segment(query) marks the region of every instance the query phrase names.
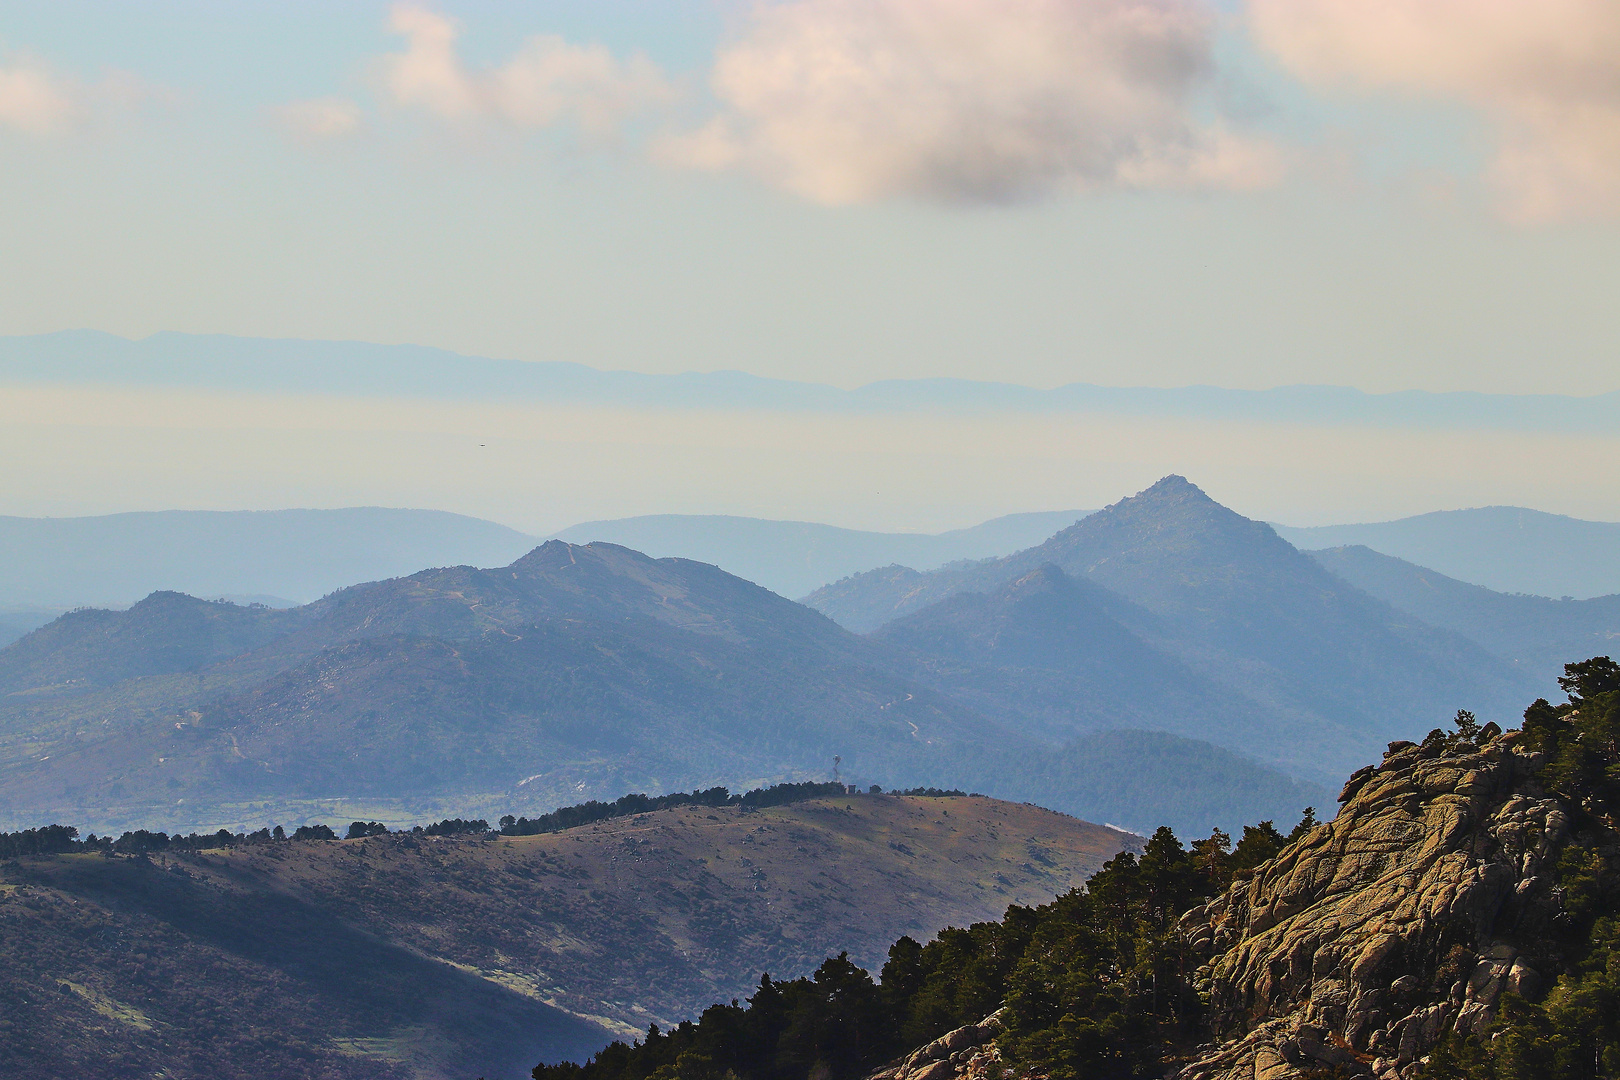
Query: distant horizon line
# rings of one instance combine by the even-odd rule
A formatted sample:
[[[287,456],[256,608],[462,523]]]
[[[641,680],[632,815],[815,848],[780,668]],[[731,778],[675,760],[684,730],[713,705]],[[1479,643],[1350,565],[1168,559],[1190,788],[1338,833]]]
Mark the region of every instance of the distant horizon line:
[[[1201,392],[1234,395],[1270,395],[1314,391],[1379,400],[1402,398],[1434,398],[1595,403],[1620,396],[1620,387],[1591,394],[1529,393],[1463,389],[1434,390],[1424,389],[1370,390],[1347,384],[1302,382],[1256,387],[1230,386],[1212,383],[1185,383],[1170,385],[1126,384],[1073,381],[1048,386],[951,375],[883,378],[851,386],[762,374],[735,367],[659,372],[617,367],[603,367],[576,360],[488,355],[411,342],[380,342],[357,338],[274,337],[212,332],[161,330],[136,338],[90,327],[78,327],[28,334],[0,335],[0,345],[77,337],[101,338],[129,345],[161,344],[168,339],[288,346],[350,346],[373,350],[400,350],[478,364],[518,365],[540,369],[573,369],[607,377],[624,376],[647,380],[707,379],[733,377],[762,384],[813,389],[851,396],[898,386],[954,386],[1045,394],[1080,391],[1162,394]],[[0,355],[0,380],[6,375],[7,357]],[[66,384],[83,380],[41,380]]]
[[[373,504],[353,504],[333,507],[295,506],[223,509],[170,507],[71,515],[29,515],[0,513],[0,521],[63,522],[143,515],[182,514],[213,515],[235,515],[301,513],[331,514],[358,511],[437,514],[493,525],[542,543],[561,538],[561,534],[578,528],[664,518],[681,519],[711,519],[808,526],[876,536],[897,537],[936,537],[969,530],[1011,518],[1035,515],[1078,513],[1084,518],[1101,510],[1018,510],[988,518],[968,525],[936,532],[866,529],[801,518],[776,518],[730,513],[660,512],[587,519],[548,531],[533,532],[473,514],[422,506],[388,506]],[[1613,525],[1620,522],[1588,518],[1508,504],[1444,508],[1375,521],[1340,521],[1317,525],[1293,525],[1279,521],[1255,518],[1271,527],[1302,531],[1397,524],[1429,516],[1487,511],[1513,511],[1586,524]]]

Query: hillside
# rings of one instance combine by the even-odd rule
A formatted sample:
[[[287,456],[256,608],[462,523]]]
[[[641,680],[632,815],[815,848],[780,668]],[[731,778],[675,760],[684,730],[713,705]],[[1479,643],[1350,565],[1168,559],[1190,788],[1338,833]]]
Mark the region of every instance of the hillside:
[[[307,620],[305,612],[265,609],[201,600],[175,592],[156,592],[125,611],[83,609],[67,613],[0,652],[0,695],[40,696],[75,693],[110,686],[128,679],[195,671],[261,647],[294,631]]]
[[[1270,716],[1198,675],[1178,658],[1149,643],[1126,623],[1150,627],[1153,616],[1108,590],[1047,564],[987,593],[962,593],[887,624],[871,636],[915,658],[915,677],[990,715],[1020,717],[1057,739],[1105,729],[1156,728],[1195,739],[1219,738],[1228,745],[1257,745],[1269,734]]]
[[[1436,627],[1455,631],[1522,669],[1543,684],[1550,684],[1569,657],[1611,652],[1620,636],[1620,594],[1581,600],[1556,600],[1534,595],[1500,593],[1445,576],[1438,572],[1357,545],[1309,552],[1325,568],[1373,596]]]
[[[8,609],[0,608],[0,647],[7,645],[28,633],[52,621],[63,613],[63,609],[58,607],[33,607],[24,605]]]
[[[1245,702],[1251,714],[1270,718],[1266,738],[1211,723],[1206,738],[1318,778],[1358,764],[1389,738],[1418,731],[1460,705],[1504,717],[1535,684],[1457,633],[1432,628],[1351,586],[1281,539],[1270,527],[1223,508],[1183,478],[1172,476],[1063,530],[1041,545],[1008,557],[918,575],[891,568],[851,578],[806,597],[806,603],[853,627],[883,625],[966,593],[989,594],[1048,564],[1130,602],[1113,610],[1123,624],[1232,700]],[[1167,680],[1165,672],[1149,668],[1129,673],[1135,684],[1151,687]]]
[[[1455,729],[1391,744],[1381,760],[1350,775],[1330,823],[1307,817],[1286,835],[1267,821],[1246,828],[1235,846],[1221,833],[1188,844],[1160,828],[1138,853],[1123,853],[1076,890],[1046,905],[945,934],[925,946],[902,938],[891,947],[879,983],[841,957],[827,960],[811,979],[762,985],[746,1004],[713,1005],[696,1024],[608,1047],[586,1062],[538,1066],[534,1080],[641,1080],[700,1068],[749,1080],[1004,1080],[1008,1076],[1188,1080],[1493,1080],[1610,1078],[1620,1060],[1620,929],[1620,854],[1613,825],[1620,799],[1614,726],[1620,719],[1620,665],[1601,657],[1565,666],[1566,704],[1536,700],[1514,732],[1458,714]]]
[[[612,1036],[684,1019],[709,1002],[747,992],[764,972],[792,979],[839,950],[872,963],[900,933],[926,938],[943,926],[996,917],[1009,903],[1036,903],[1074,886],[1134,838],[1040,809],[985,799],[860,796],[744,812],[734,807],[659,811],[548,835],[480,841],[395,834],[345,842],[265,841],[194,853],[34,856],[0,866],[0,945],[10,961],[0,976],[0,1073],[86,1077],[164,1074],[180,1078],[522,1076],[536,1060],[589,1054]]]
[[[896,562],[929,570],[953,561],[1003,555],[1032,545],[1087,514],[1079,510],[1024,513],[1004,516],[970,527],[937,534],[871,532],[808,522],[766,520],[722,515],[655,515],[581,523],[557,533],[555,538],[578,544],[603,541],[629,547],[656,557],[679,557],[719,565],[731,573],[789,597],[798,597],[849,575]]]
[[[0,607],[64,608],[129,604],[157,591],[177,591],[207,599],[261,595],[280,605],[308,602],[350,584],[410,574],[426,566],[506,564],[534,546],[534,538],[493,522],[439,511],[358,507],[328,510],[296,509],[272,511],[162,511],[65,518],[0,517]]]
[[[1497,591],[1582,599],[1620,593],[1620,523],[1591,521],[1517,507],[1497,506],[1429,513],[1387,522],[1310,527],[1275,526],[1282,536],[1300,548],[1312,550],[1349,546],[1365,546],[1379,553],[1433,569],[1452,578]]]

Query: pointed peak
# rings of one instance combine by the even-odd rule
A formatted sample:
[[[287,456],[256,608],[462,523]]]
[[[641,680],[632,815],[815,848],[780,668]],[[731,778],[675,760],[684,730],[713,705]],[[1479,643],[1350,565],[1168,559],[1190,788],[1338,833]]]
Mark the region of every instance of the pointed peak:
[[[1240,518],[1237,514],[1213,499],[1203,490],[1180,475],[1172,474],[1161,479],[1149,487],[1106,508],[1105,513],[1130,515],[1191,512],[1202,517],[1210,516]]]
[[[1203,490],[1178,474],[1169,474],[1137,494],[1134,498],[1177,496],[1192,496],[1213,502]]]

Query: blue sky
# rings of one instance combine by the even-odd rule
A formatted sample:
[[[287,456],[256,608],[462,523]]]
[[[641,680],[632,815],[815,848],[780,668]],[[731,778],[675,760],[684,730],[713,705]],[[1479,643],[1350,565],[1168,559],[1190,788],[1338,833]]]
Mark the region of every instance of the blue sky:
[[[1377,392],[1410,389],[1582,394],[1620,390],[1620,102],[1613,99],[1620,29],[1602,0],[1494,0],[1477,10],[1457,0],[1261,0],[1206,6],[1197,0],[807,0],[756,5],[703,0],[431,4],[64,2],[0,2],[0,336],[92,327],[131,338],[166,331],[426,344],[474,354],[652,372],[725,369],[853,387],[878,379],[946,376],[1022,383],[1240,387],[1330,382]],[[579,509],[583,517],[671,509],[794,511],[795,500],[745,493],[652,507],[645,493]],[[114,509],[84,476],[52,473],[62,507]],[[1489,484],[1437,484],[1400,504],[1481,499]],[[1020,508],[977,496],[933,525]],[[1311,511],[1319,519],[1376,511],[1376,500],[1349,498]],[[178,479],[153,488],[147,502],[184,501],[188,488]],[[798,516],[840,517],[837,504],[807,497]],[[843,520],[902,527],[868,505]],[[378,502],[361,483],[319,498]],[[0,511],[43,505],[0,489]],[[291,480],[254,498],[298,501]]]

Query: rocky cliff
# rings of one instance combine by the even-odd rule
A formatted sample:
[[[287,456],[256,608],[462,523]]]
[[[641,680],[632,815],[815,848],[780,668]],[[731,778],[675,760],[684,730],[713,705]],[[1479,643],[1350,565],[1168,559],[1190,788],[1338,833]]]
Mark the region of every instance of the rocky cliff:
[[[1556,724],[1568,729],[1561,758],[1557,739],[1487,728],[1478,735],[1433,733],[1423,745],[1394,742],[1380,764],[1360,769],[1344,787],[1336,820],[1318,825],[1180,919],[1177,934],[1203,1006],[1198,1027],[1209,1041],[1168,1039],[1156,1055],[1161,1066],[1095,1073],[1197,1080],[1307,1080],[1361,1076],[1386,1080],[1476,1074],[1471,1070],[1425,1071],[1432,1051],[1451,1035],[1491,1037],[1506,994],[1533,1001],[1578,966],[1595,908],[1572,877],[1572,865],[1613,865],[1616,845],[1608,800],[1568,780],[1568,745],[1580,715],[1566,706]],[[1011,1077],[1088,1079],[1093,1073],[1057,1059],[1039,1063],[1005,1060],[991,1037],[1020,1020],[1007,1009],[982,1023],[955,1030],[874,1074],[868,1080],[1003,1080]],[[1601,778],[1615,757],[1612,739],[1596,752]]]
[[[1422,746],[1395,742],[1380,765],[1355,772],[1341,794],[1342,811],[1220,896],[1184,916],[1181,932],[1208,964],[1198,975],[1209,1000],[1209,1027],[1224,1040],[1204,1048],[1176,1075],[1182,1080],[1292,1080],[1320,1068],[1377,1077],[1415,1076],[1417,1062],[1448,1032],[1483,1034],[1505,990],[1530,995],[1563,960],[1547,952],[1545,931],[1564,915],[1553,871],[1570,829],[1570,812],[1560,799],[1544,793],[1537,775],[1546,755],[1523,750],[1519,731],[1475,743],[1433,737]]]

